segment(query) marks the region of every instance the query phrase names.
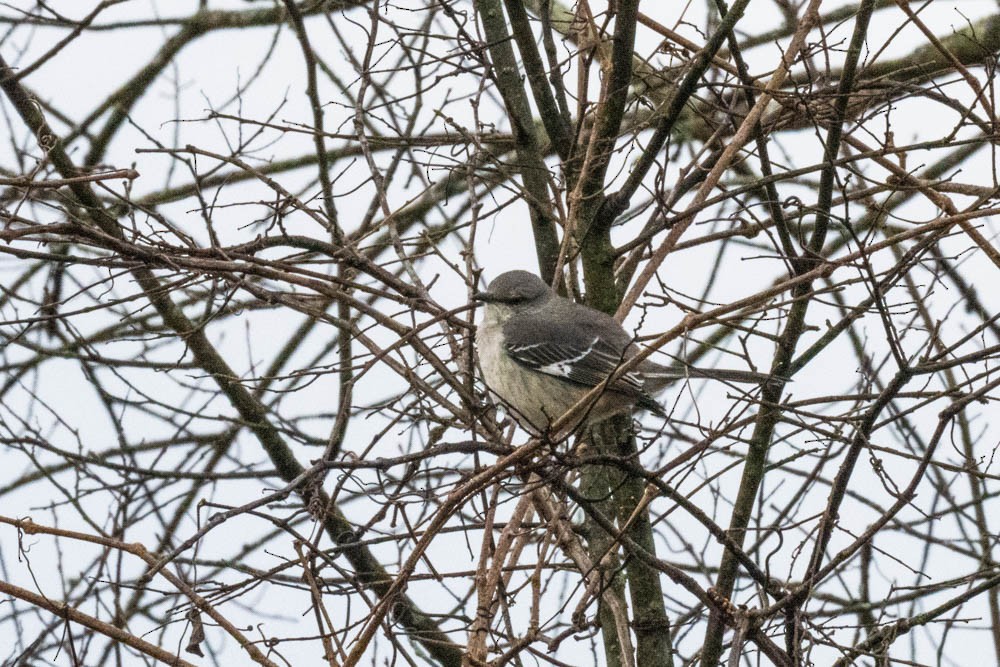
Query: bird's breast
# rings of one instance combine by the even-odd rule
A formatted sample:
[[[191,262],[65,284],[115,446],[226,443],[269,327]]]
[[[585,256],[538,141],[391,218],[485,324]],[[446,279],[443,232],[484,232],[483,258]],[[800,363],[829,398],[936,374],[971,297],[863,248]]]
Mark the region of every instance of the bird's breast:
[[[504,350],[501,326],[487,321],[478,328],[476,342],[480,365],[486,385],[511,411],[514,418],[524,426],[536,432],[541,432],[573,406],[587,393],[588,388],[522,366],[509,357]],[[587,415],[592,418],[606,416],[620,410],[609,401],[601,399]]]

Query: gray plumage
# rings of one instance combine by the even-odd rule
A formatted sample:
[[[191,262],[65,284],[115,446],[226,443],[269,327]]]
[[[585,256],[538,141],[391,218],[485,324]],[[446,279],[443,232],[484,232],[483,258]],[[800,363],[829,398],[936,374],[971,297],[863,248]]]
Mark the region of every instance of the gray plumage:
[[[631,336],[609,315],[557,295],[540,278],[526,271],[510,271],[495,278],[485,291],[476,294],[474,298],[486,304],[485,316],[477,332],[476,343],[484,378],[490,390],[512,409],[521,423],[537,432],[542,432],[593,388],[604,382],[626,361],[639,351]],[[645,359],[633,370],[610,383],[583,419],[589,424],[638,407],[665,415],[652,395],[679,378],[700,377],[761,384],[769,379],[766,375],[743,371],[667,367]]]

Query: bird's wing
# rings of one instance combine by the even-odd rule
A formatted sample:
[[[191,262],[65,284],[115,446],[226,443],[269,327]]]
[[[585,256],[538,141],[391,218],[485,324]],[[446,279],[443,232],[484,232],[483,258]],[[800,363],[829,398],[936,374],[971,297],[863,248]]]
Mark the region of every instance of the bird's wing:
[[[609,331],[607,324],[592,317],[594,311],[582,308],[570,318],[551,317],[552,313],[526,313],[513,316],[504,327],[505,348],[509,356],[518,363],[539,372],[554,376],[585,387],[593,387],[602,383],[631,356],[628,336],[620,327]],[[615,391],[637,397],[645,395],[642,376],[635,371],[624,375],[608,387]]]

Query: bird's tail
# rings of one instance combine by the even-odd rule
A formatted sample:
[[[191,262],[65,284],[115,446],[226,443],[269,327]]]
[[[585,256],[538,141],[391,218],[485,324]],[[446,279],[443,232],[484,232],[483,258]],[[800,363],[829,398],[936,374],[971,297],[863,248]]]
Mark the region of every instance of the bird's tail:
[[[750,384],[765,385],[782,382],[782,378],[764,373],[729,369],[701,368],[691,366],[671,367],[656,365],[656,367],[642,369],[647,391],[654,393],[679,380],[693,378]]]

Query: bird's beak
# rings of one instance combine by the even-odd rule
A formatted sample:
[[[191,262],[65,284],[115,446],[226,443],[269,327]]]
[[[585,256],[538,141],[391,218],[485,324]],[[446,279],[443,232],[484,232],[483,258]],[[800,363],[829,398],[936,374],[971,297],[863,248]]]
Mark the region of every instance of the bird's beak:
[[[473,300],[479,302],[488,303],[496,300],[490,292],[480,291],[473,294]]]

